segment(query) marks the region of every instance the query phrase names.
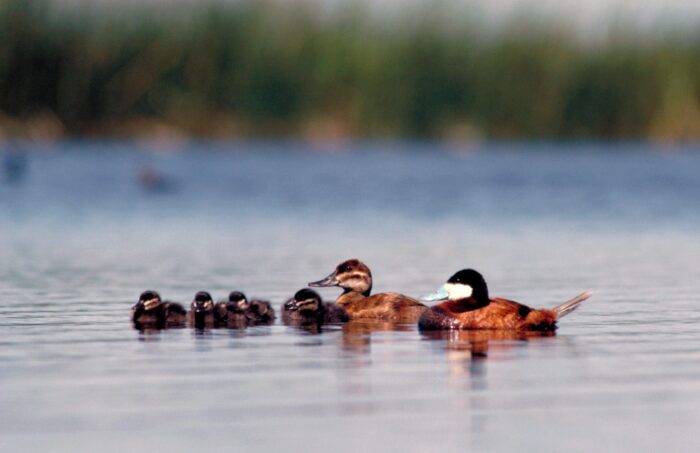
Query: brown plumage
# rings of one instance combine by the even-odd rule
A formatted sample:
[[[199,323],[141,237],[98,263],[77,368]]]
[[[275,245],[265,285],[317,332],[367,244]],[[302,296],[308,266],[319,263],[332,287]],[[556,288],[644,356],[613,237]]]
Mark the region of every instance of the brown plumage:
[[[161,300],[160,296],[156,291],[145,291],[140,295],[139,300],[132,308],[132,322],[137,329],[157,329],[180,326],[184,325],[186,317],[186,310],[178,303]]]
[[[204,291],[198,291],[195,295],[190,308],[191,308],[187,315],[188,323],[192,326],[198,328],[210,328],[214,326],[214,303],[210,294]]]
[[[255,299],[249,301],[243,292],[234,291],[230,293],[227,301],[218,302],[214,308],[214,314],[215,324],[219,326],[233,328],[243,328],[254,325],[268,325],[273,323],[275,319],[274,309],[269,302]]]
[[[332,303],[324,303],[319,295],[315,291],[305,288],[300,290],[282,306],[282,319],[285,324],[298,326],[313,325],[319,325],[330,323],[341,323],[351,320],[344,308]]]
[[[469,269],[458,272],[450,278],[445,286],[449,294],[448,300],[426,311],[419,319],[419,327],[424,330],[441,329],[490,329],[552,331],[556,329],[556,321],[577,308],[579,304],[591,296],[591,292],[585,292],[565,303],[552,309],[534,309],[520,303],[501,298],[490,298],[486,284],[481,274],[473,270]]]
[[[416,322],[419,318],[428,308],[415,299],[396,293],[382,293],[374,295],[370,295],[372,287],[372,276],[368,266],[356,259],[350,259],[338,265],[333,273],[324,279],[316,282],[308,283],[313,287],[324,287],[337,286],[343,288],[344,292],[336,299],[336,304],[344,308],[352,319],[373,319],[400,322]]]
[[[373,334],[379,332],[396,332],[398,331],[411,332],[415,331],[415,326],[410,324],[398,324],[394,321],[380,320],[369,318],[352,320],[342,326],[342,345],[343,349],[357,353],[369,353]]]

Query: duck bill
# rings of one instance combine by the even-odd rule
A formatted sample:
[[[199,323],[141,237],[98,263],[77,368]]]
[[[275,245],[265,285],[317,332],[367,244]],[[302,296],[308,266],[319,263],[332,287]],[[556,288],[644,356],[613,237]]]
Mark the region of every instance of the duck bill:
[[[295,299],[291,299],[284,303],[284,305],[285,309],[289,311],[294,311],[298,310],[298,305]]]
[[[337,279],[337,275],[335,271],[324,279],[314,282],[307,283],[309,287],[327,287],[338,286],[339,282]]]
[[[445,284],[433,293],[429,295],[420,298],[426,301],[435,302],[446,300],[448,299],[448,292]]]

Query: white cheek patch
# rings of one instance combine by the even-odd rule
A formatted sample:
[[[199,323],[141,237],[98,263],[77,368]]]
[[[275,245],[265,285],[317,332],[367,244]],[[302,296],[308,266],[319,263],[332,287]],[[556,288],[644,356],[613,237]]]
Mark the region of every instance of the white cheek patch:
[[[316,302],[315,300],[306,300],[298,303],[299,310],[300,309],[311,310],[315,310],[317,309]]]
[[[452,284],[448,283],[444,286],[448,294],[448,298],[452,300],[456,300],[465,299],[471,297],[473,293],[473,289],[470,285],[456,284]]]
[[[153,298],[143,302],[145,311],[151,310],[155,308],[160,304],[160,300],[156,298]]]
[[[349,278],[348,278],[342,282],[343,286],[352,288],[363,287],[367,286],[367,281],[364,275],[360,274],[351,274]]]

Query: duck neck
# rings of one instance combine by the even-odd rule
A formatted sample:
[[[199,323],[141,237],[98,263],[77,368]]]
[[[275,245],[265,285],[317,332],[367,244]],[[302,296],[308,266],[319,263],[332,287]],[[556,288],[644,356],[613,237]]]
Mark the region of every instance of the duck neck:
[[[336,303],[338,305],[345,307],[361,301],[366,298],[370,296],[371,287],[366,290],[367,291],[361,292],[351,289],[345,288],[342,294],[337,298]]]
[[[361,292],[359,289],[347,288],[343,288],[343,294],[340,296],[352,293],[361,295],[365,297],[369,297],[371,293],[372,287],[371,283],[368,288],[364,291]]]

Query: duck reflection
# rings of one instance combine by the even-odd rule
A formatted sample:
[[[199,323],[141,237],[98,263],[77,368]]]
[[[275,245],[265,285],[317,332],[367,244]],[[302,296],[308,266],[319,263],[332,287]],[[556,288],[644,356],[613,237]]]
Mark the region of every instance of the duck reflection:
[[[445,350],[448,368],[448,383],[460,387],[467,383],[471,389],[481,389],[487,381],[473,378],[486,376],[486,360],[491,356],[490,360],[502,360],[508,357],[507,352],[512,352],[517,348],[528,342],[543,338],[555,336],[555,332],[551,331],[476,330],[438,330],[434,331],[421,331],[422,338],[427,341],[431,341],[433,346]]]
[[[342,346],[343,350],[355,353],[368,354],[371,349],[372,334],[379,332],[388,332],[392,331],[401,332],[411,332],[416,330],[415,324],[398,323],[394,322],[375,320],[352,320],[342,326]]]
[[[167,328],[141,324],[137,323],[133,323],[133,327],[138,333],[138,341],[149,342],[156,341],[160,341],[160,336],[165,330],[174,329],[183,329],[186,327],[184,324],[176,326],[167,327]]]

